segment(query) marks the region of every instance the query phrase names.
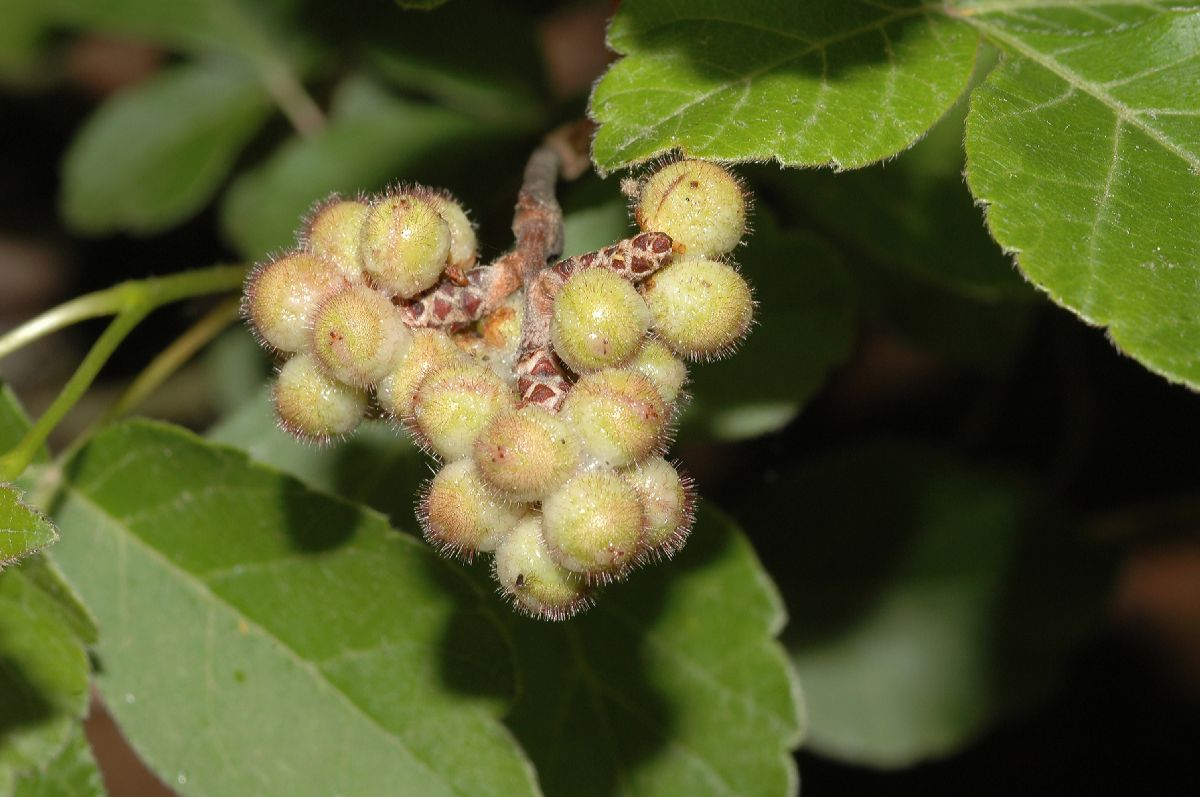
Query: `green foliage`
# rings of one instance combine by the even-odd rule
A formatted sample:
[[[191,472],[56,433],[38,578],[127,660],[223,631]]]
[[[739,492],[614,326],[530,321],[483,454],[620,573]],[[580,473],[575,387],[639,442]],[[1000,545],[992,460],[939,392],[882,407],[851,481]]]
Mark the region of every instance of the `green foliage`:
[[[9,485],[0,485],[0,568],[13,563],[43,548],[57,540],[58,535],[53,523],[36,509],[25,504],[18,489]]]
[[[76,138],[64,164],[63,210],[71,224],[93,233],[124,229],[146,233],[172,226],[204,206],[228,174],[240,149],[265,118],[271,103],[252,72],[228,64],[208,63],[180,66],[121,94],[95,114]]]
[[[236,179],[222,205],[222,219],[229,238],[247,257],[257,258],[291,243],[298,221],[314,202],[338,190],[350,195],[382,186],[392,175],[410,173],[420,164],[457,145],[479,139],[491,131],[465,115],[444,108],[414,103],[390,95],[364,79],[343,84],[335,100],[328,126],[311,137],[291,139],[263,163]]]
[[[250,464],[241,453],[208,445],[173,427],[134,423],[105,431],[68,464],[58,517],[65,533],[58,560],[105,630],[95,651],[102,666],[96,682],[125,733],[160,777],[188,794],[335,793],[374,794],[396,789],[422,794],[533,794],[532,774],[519,749],[495,718],[513,693],[512,653],[493,623],[493,597],[466,582],[419,541],[392,532],[378,514],[314,493],[274,470]]]
[[[521,692],[507,720],[536,767],[542,788],[547,797],[610,794],[619,785],[634,795],[707,794],[784,795],[794,789],[795,773],[787,751],[799,741],[802,725],[800,692],[774,638],[782,628],[783,616],[776,594],[745,539],[728,519],[711,509],[702,513],[689,545],[672,563],[670,579],[648,571],[608,589],[598,606],[580,619],[551,627],[503,611],[499,616],[514,644]],[[254,399],[213,433],[219,440],[235,442],[259,459],[298,475],[312,485],[364,500],[402,523],[411,518],[411,499],[419,479],[426,476],[419,452],[397,441],[396,433],[381,426],[368,427],[334,458],[302,445],[270,424],[266,402]],[[482,585],[487,577],[477,569],[472,573]]]
[[[69,741],[56,756],[36,771],[21,776],[12,795],[16,797],[103,797],[105,791],[101,777],[81,727],[77,726]]]
[[[1200,13],[1165,13],[1151,17],[1143,6],[1113,4],[1101,19],[1075,11],[1043,12],[1032,29],[1024,16],[1002,12],[979,14],[973,22],[1009,56],[974,95],[967,130],[968,181],[977,199],[986,204],[989,227],[1002,246],[1015,253],[1024,272],[1056,300],[1090,323],[1105,325],[1115,343],[1158,374],[1200,388],[1200,318],[1194,310],[1200,301],[1200,96],[1196,89],[1200,59]]]
[[[592,613],[555,627],[510,615],[483,568],[444,563],[414,536],[413,502],[429,467],[395,429],[373,421],[332,451],[303,447],[275,428],[261,380],[268,365],[240,334],[212,362],[224,414],[205,440],[174,426],[136,422],[106,429],[59,463],[44,452],[18,482],[0,490],[0,797],[103,795],[81,726],[92,678],[135,750],[180,796],[254,794],[793,795],[799,786],[791,753],[806,731],[817,753],[875,767],[897,767],[954,752],[996,723],[1036,704],[1057,681],[1066,650],[1092,628],[1109,571],[1102,555],[1073,536],[1077,524],[1036,485],[912,443],[852,444],[743,488],[755,498],[736,524],[704,500],[691,543],[668,567],[610,587]],[[595,86],[586,112],[597,122],[592,162],[602,176],[675,152],[723,161],[769,163],[742,169],[758,198],[751,239],[728,256],[756,289],[757,321],[735,357],[694,369],[679,433],[686,443],[744,440],[784,430],[853,351],[858,329],[904,340],[946,364],[993,377],[1008,374],[1035,326],[1040,289],[1166,379],[1200,389],[1200,0],[813,0],[809,2],[626,0],[618,5],[607,39],[620,57]],[[169,67],[99,103],[62,161],[61,213],[77,232],[160,234],[216,206],[224,239],[248,262],[292,245],[298,221],[315,200],[411,180],[452,186],[483,225],[486,260],[503,248],[522,159],[537,137],[583,112],[583,98],[553,97],[542,70],[543,9],[488,0],[304,3],[293,0],[14,0],[0,19],[0,73],[18,77],[59,54],[63,29],[145,40],[170,52]],[[568,256],[604,247],[632,230],[615,181],[591,177],[562,186]],[[29,426],[7,389],[0,393],[0,455],[17,444]],[[967,423],[999,411],[985,395]],[[750,539],[779,578],[781,600]]]
[[[95,629],[85,611],[75,602],[69,590],[42,556],[34,556],[0,572],[0,797],[26,796],[47,770],[60,768],[55,760],[70,738],[80,736],[79,721],[87,707],[89,664],[83,645],[95,640]],[[0,387],[0,449],[11,448],[29,425],[6,387]]]
[[[784,165],[853,168],[885,158],[911,145],[952,105],[963,90],[972,71],[978,40],[976,32],[950,21],[919,0],[899,0],[895,6],[857,0],[830,0],[793,4],[761,0],[731,4],[715,0],[679,4],[657,0],[636,0],[622,4],[609,33],[609,45],[624,56],[595,88],[590,111],[601,125],[593,155],[600,170],[613,170],[679,148],[691,156],[727,160],[777,160]]]
[[[690,543],[673,562],[670,579],[643,576],[613,589],[591,612],[568,624],[551,626],[521,619],[512,621],[519,662],[527,686],[508,721],[534,760],[546,795],[602,797],[617,792],[645,797],[682,794],[784,795],[796,792],[797,776],[789,750],[800,741],[803,723],[799,686],[773,638],[782,626],[786,615],[749,545],[728,519],[711,509],[702,512]]]
[[[281,57],[282,42],[295,38],[292,31],[284,29],[285,22],[299,0],[175,0],[165,3],[154,0],[43,0],[47,19],[77,28],[154,41],[185,52],[202,53],[214,50],[244,56],[265,66]]]
[[[1194,387],[1200,384],[1195,312],[1200,221],[1200,96],[1195,91],[1200,3],[1121,0],[1048,5],[1034,0],[961,0],[940,6],[913,2],[825,2],[784,8],[772,3],[676,3],[642,0],[623,4],[610,33],[610,44],[625,56],[610,70],[594,92],[591,109],[601,126],[593,153],[599,168],[616,170],[671,150],[726,160],[777,160],[786,165],[853,167],[888,158],[913,144],[958,99],[972,70],[979,36],[1005,53],[1003,62],[972,95],[967,137],[968,181],[976,200],[987,207],[989,229],[1004,249],[1015,254],[1025,276],[1088,322],[1105,325],[1116,344],[1159,374]],[[888,210],[888,199],[862,178],[840,190],[855,198],[854,209],[826,202],[818,215],[836,216],[835,227],[861,224],[862,210],[877,204],[894,225],[907,210]],[[937,277],[979,295],[1015,285],[984,260],[964,259]],[[913,269],[911,250],[895,247],[897,259]],[[889,248],[887,227],[870,245]]]
[[[88,704],[89,663],[81,640],[63,619],[56,601],[32,583],[17,567],[0,574],[0,661],[4,665],[0,670],[0,795],[11,795],[22,775],[39,770],[50,762],[76,730]]]
[[[1103,555],[1079,539],[1070,518],[1052,507],[1031,486],[1006,475],[972,467],[922,446],[889,442],[848,447],[784,476],[749,519],[758,528],[785,507],[803,538],[765,543],[789,564],[777,573],[792,615],[786,640],[805,687],[810,715],[812,747],[824,754],[876,766],[902,766],[957,749],[997,718],[1028,709],[1058,679],[1066,651],[1099,623],[1109,571]]]

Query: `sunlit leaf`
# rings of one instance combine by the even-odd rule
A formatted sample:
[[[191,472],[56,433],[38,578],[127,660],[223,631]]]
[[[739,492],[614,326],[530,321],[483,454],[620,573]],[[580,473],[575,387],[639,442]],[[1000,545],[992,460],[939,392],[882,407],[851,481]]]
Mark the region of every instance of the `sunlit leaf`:
[[[974,94],[967,128],[968,182],[976,198],[986,205],[990,231],[1005,249],[1014,253],[1023,272],[1054,299],[1088,322],[1105,326],[1116,345],[1155,372],[1197,388],[1200,382],[1200,216],[1200,28],[1200,12],[1155,12],[1163,6],[1193,6],[1197,3],[1147,3],[1127,1],[1040,8],[1028,2],[965,2],[958,13],[1004,51],[1007,57]]]
[[[861,0],[827,0],[784,4],[771,0],[670,2],[666,0],[632,0],[622,3],[609,32],[609,45],[623,56],[596,86],[589,109],[600,125],[592,156],[603,171],[625,167],[677,148],[692,156],[728,160],[779,160],[783,165],[857,167],[886,158],[910,146],[946,112],[966,87],[974,61],[978,38],[974,31],[942,16],[933,5],[912,0],[884,3]]]

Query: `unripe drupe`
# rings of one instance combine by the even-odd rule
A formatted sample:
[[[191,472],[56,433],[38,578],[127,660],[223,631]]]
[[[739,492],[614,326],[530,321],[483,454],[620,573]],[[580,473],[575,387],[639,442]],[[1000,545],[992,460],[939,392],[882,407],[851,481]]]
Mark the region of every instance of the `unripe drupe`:
[[[371,386],[383,379],[411,344],[411,334],[400,318],[398,310],[389,299],[366,285],[354,285],[327,299],[315,314],[312,327],[313,353],[330,375],[347,384],[362,387]]]
[[[664,439],[668,417],[668,409],[657,389],[647,377],[635,371],[615,369],[605,369],[580,378],[568,395],[561,412],[580,438],[585,454],[594,460],[612,467],[623,467],[644,458],[659,449]]]
[[[429,373],[465,361],[465,356],[448,334],[438,329],[422,328],[411,330],[412,342],[405,353],[393,365],[390,371],[377,385],[376,396],[380,404],[393,418],[404,419],[411,414],[416,395],[421,383]]]
[[[645,547],[643,556],[654,558],[661,556],[671,556],[683,547],[692,523],[692,498],[690,480],[684,479],[672,465],[661,457],[651,457],[624,471],[623,476],[639,495],[645,518]]]
[[[504,538],[496,549],[493,572],[502,592],[518,610],[537,619],[550,620],[564,620],[589,607],[591,601],[588,588],[581,578],[556,563],[551,556],[542,535],[542,517],[530,513]]]
[[[302,441],[323,445],[354,430],[362,419],[367,406],[368,397],[365,391],[342,383],[327,376],[309,354],[300,354],[293,357],[282,366],[273,385],[272,396],[278,422],[283,429]]]
[[[551,336],[555,351],[565,364],[578,374],[622,364],[636,354],[643,342],[651,321],[650,313],[642,297],[629,281],[609,270],[594,268],[576,272],[563,285],[554,300],[551,327]]]
[[[743,189],[735,176],[717,164],[698,160],[681,160],[663,167],[644,182],[639,194],[635,215],[641,230],[665,233],[684,248],[688,257],[715,257],[728,253],[738,244],[746,229],[746,202]]]
[[[490,369],[478,363],[471,362],[451,366],[431,373],[420,385],[413,406],[411,422],[430,449],[446,462],[470,456],[475,440],[483,430],[499,413],[514,406],[516,398],[510,387]]]
[[[483,481],[477,468],[470,459],[462,459],[448,464],[440,470],[429,484],[421,503],[420,514],[426,539],[445,553],[469,559],[477,552],[494,550],[501,540],[516,524],[525,510],[523,506],[501,500]]]
[[[362,201],[334,199],[320,206],[312,216],[308,224],[304,239],[310,251],[333,262],[352,282],[361,279],[363,271],[360,255],[360,246],[362,227],[368,211],[368,205]]]
[[[346,286],[346,278],[331,261],[310,253],[294,252],[258,267],[248,277],[245,288],[244,311],[263,342],[281,352],[300,352],[310,350],[309,330],[314,314],[323,302]]]
[[[654,275],[644,285],[644,297],[653,315],[655,332],[674,351],[684,357],[695,360],[709,360],[729,354],[745,336],[753,319],[754,301],[749,285],[734,268],[722,262],[698,259],[677,261]]]
[[[447,193],[430,191],[426,197],[448,225],[450,240],[447,265],[463,273],[476,263],[477,242],[474,228],[461,205]]]
[[[492,421],[475,442],[473,453],[474,459],[484,479],[503,494],[514,500],[527,501],[538,500],[557,487],[574,471],[579,458],[578,441],[569,426],[555,414],[539,406],[531,405],[514,411],[502,413]]]
[[[670,406],[677,400],[688,377],[687,366],[663,343],[657,338],[651,337],[628,365],[629,369],[642,373],[653,383],[666,403]]]
[[[543,501],[543,534],[554,560],[572,572],[581,573],[589,583],[603,582],[622,577],[633,564],[643,545],[644,516],[640,499],[635,489],[615,471],[605,468],[578,473]]]
[[[409,298],[435,285],[446,265],[451,243],[450,227],[424,193],[402,193],[383,197],[371,206],[362,227],[361,254],[366,271],[380,288],[394,295]]]

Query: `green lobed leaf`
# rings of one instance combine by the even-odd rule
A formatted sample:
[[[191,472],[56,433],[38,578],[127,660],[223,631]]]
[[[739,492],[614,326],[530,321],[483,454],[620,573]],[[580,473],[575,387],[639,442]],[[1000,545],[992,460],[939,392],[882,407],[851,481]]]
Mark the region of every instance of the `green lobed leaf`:
[[[536,764],[545,793],[553,797],[699,795],[738,795],[742,797],[784,797],[797,791],[797,775],[790,751],[800,742],[804,723],[800,688],[775,638],[787,618],[775,591],[748,543],[730,520],[711,508],[702,508],[689,545],[672,561],[606,590],[590,612],[568,623],[552,625],[514,617],[511,623],[526,688],[508,720]]]
[[[81,725],[76,725],[75,730],[68,742],[54,758],[36,772],[22,776],[16,786],[13,797],[102,797],[106,794],[102,780]]]
[[[89,663],[82,642],[72,627],[65,623],[58,602],[27,578],[19,566],[4,571],[0,576],[0,796],[11,796],[21,775],[44,767],[63,748],[86,710],[88,702]]]
[[[175,427],[136,421],[104,430],[67,464],[58,516],[65,535],[58,561],[99,618],[104,633],[96,650],[99,688],[125,734],[149,765],[181,795],[277,794],[302,795],[411,793],[416,794],[520,795],[537,793],[530,766],[496,716],[513,696],[512,653],[494,625],[490,595],[482,595],[421,543],[393,531],[376,513],[315,493],[275,470],[252,464],[241,453],[203,441]]]
[[[1200,388],[1200,219],[1200,12],[1165,12],[1166,7],[1200,7],[1198,3],[1099,2],[1060,7],[1026,2],[960,2],[957,14],[1005,51],[1006,58],[973,95],[967,129],[968,183],[977,200],[985,205],[991,233],[1006,250],[1016,254],[1021,271],[1055,300],[1090,323],[1106,326],[1115,344],[1159,375]]]
[[[422,480],[432,476],[421,454],[401,431],[384,422],[368,422],[332,448],[319,448],[301,443],[278,427],[272,409],[269,388],[261,390],[209,430],[208,439],[242,449],[255,461],[273,466],[313,486],[354,502],[364,504],[386,514],[397,528],[412,528],[416,522],[415,512],[417,491]]]
[[[966,95],[920,142],[894,160],[852,172],[838,174],[825,170],[761,170],[761,174],[790,204],[798,206],[806,218],[815,219],[824,230],[837,239],[844,250],[862,253],[873,261],[904,272],[914,278],[979,301],[1029,300],[1036,296],[1006,255],[989,235],[963,177],[964,159],[962,144],[968,105]],[[996,58],[981,59],[990,69]]]
[[[1072,524],[1027,484],[918,445],[896,441],[857,445],[817,458],[762,490],[747,508],[746,526],[764,544],[764,555],[776,568],[792,619],[785,637],[805,686],[810,720],[810,746],[821,754],[871,766],[897,767],[953,752],[1000,718],[1026,709],[1046,695],[1063,672],[1067,652],[1101,624],[1109,571],[1098,551],[1075,536]],[[781,536],[780,517],[798,533]]]
[[[546,625],[502,612],[516,645],[523,691],[509,722],[538,767],[542,787],[549,797],[610,794],[622,788],[631,795],[688,794],[786,795],[794,791],[795,773],[787,751],[798,743],[802,725],[799,690],[774,638],[785,621],[774,590],[744,538],[725,517],[706,509],[686,549],[675,558],[604,592],[596,609],[563,625]],[[264,395],[215,429],[214,434],[325,489],[365,496],[375,507],[409,518],[422,470],[422,455],[383,424],[368,425],[338,449],[323,452],[301,445],[274,426]],[[480,566],[469,570],[480,584],[489,578]]]
[[[149,233],[171,226],[204,206],[228,174],[244,144],[266,118],[272,104],[252,72],[229,64],[213,62],[175,67],[124,92],[103,105],[87,122],[64,157],[62,207],[67,219],[75,228],[94,233],[121,230]]]
[[[22,501],[20,491],[13,485],[0,484],[0,570],[54,543],[59,537],[52,521],[37,510]]]
[[[275,249],[291,247],[295,231],[312,205],[333,192],[354,193],[379,187],[396,178],[409,179],[413,171],[426,163],[437,162],[443,153],[498,132],[464,114],[391,96],[362,79],[352,79],[341,88],[328,125],[312,137],[291,139],[261,165],[239,176],[226,196],[221,209],[222,223],[226,236],[248,258],[258,258]]]
[[[96,629],[88,613],[78,602],[44,553],[23,559],[19,564],[0,573],[0,797],[25,794],[28,777],[36,778],[38,771],[53,767],[70,734],[79,734],[79,721],[87,707],[89,666],[83,644],[96,641]],[[6,450],[20,440],[30,424],[8,386],[0,384],[0,450]]]
[[[802,3],[780,3],[773,0],[670,2],[666,0],[632,0],[622,3],[609,32],[609,45],[624,57],[607,72],[594,91],[589,110],[599,124],[592,157],[601,171],[624,168],[677,148],[692,156],[723,160],[776,160],[785,165],[856,167],[887,158],[915,143],[962,95],[972,71],[979,37],[973,30],[939,14],[936,7],[916,0],[818,0]]]

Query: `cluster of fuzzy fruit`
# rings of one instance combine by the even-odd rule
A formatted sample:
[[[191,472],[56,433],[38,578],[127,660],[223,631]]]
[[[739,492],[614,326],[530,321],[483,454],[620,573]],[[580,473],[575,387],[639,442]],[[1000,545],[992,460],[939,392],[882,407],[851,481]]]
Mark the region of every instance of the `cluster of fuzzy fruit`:
[[[597,252],[565,260],[506,287],[496,265],[476,265],[476,235],[463,209],[447,194],[411,187],[368,200],[332,200],[315,209],[297,249],[256,268],[246,283],[245,312],[261,341],[283,359],[272,393],[280,426],[304,441],[325,443],[350,433],[366,416],[395,420],[444,465],[427,486],[418,509],[427,539],[446,553],[469,558],[480,552],[493,552],[495,579],[517,608],[541,619],[564,619],[588,606],[597,587],[682,548],[692,523],[690,484],[663,456],[688,372],[682,359],[706,360],[733,350],[751,325],[754,303],[747,283],[726,259],[746,230],[746,199],[736,178],[716,164],[683,159],[630,186],[641,234]]]

